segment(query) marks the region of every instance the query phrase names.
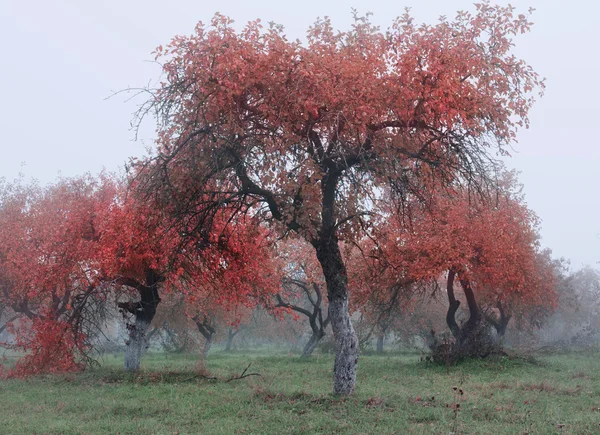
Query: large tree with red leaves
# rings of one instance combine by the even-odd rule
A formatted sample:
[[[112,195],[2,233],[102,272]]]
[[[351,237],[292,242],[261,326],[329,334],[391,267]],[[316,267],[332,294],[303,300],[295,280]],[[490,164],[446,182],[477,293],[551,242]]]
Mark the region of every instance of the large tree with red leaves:
[[[250,23],[238,33],[229,18],[217,14],[208,27],[200,22],[191,36],[176,36],[167,47],[157,47],[156,56],[163,64],[164,78],[140,113],[155,110],[160,125],[155,157],[143,166],[152,173],[145,188],[182,223],[209,217],[216,210],[225,205],[275,223],[281,234],[296,231],[314,247],[326,281],[331,323],[338,349],[334,369],[334,392],[342,395],[354,392],[358,359],[357,338],[348,313],[348,277],[338,242],[355,237],[360,231],[361,217],[372,214],[382,186],[391,187],[396,198],[405,198],[408,192],[421,193],[421,186],[435,179],[445,183],[482,180],[489,170],[491,150],[503,150],[515,137],[518,125],[526,125],[532,90],[542,84],[534,71],[511,53],[513,35],[528,31],[531,24],[525,15],[513,16],[513,7],[495,7],[486,2],[477,5],[476,13],[459,12],[454,20],[442,19],[436,26],[416,25],[408,13],[398,18],[387,32],[380,31],[365,18],[357,17],[350,31],[335,32],[328,19],[317,21],[308,31],[306,44],[288,41],[279,25],[264,29],[258,21]]]

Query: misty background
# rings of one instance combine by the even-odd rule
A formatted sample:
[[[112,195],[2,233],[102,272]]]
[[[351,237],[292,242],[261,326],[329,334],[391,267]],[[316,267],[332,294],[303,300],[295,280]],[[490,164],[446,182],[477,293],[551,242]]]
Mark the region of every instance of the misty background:
[[[290,39],[303,39],[306,31],[318,16],[331,16],[335,28],[347,29],[352,21],[351,7],[360,13],[373,12],[372,21],[385,29],[409,6],[417,22],[435,23],[440,15],[453,16],[458,9],[473,10],[472,1],[408,0],[401,2],[379,0],[278,2],[223,0],[219,2],[176,0],[169,1],[116,1],[90,2],[58,0],[52,2],[3,0],[0,6],[0,37],[3,43],[0,58],[0,76],[3,87],[0,111],[0,177],[12,180],[21,174],[47,184],[60,175],[71,176],[87,172],[118,171],[130,156],[142,156],[153,143],[154,125],[149,118],[136,142],[129,125],[137,100],[127,101],[128,95],[120,94],[108,99],[114,92],[130,87],[142,87],[159,79],[160,69],[150,53],[160,44],[166,45],[175,34],[190,34],[199,20],[208,23],[216,11],[232,17],[240,29],[247,21],[260,18],[265,25],[270,21],[283,24]],[[583,0],[565,1],[512,1],[517,13],[526,13],[530,6],[536,8],[531,19],[536,23],[531,33],[517,37],[515,53],[547,79],[545,96],[537,102],[530,114],[531,128],[520,132],[507,166],[520,171],[528,204],[542,219],[542,243],[553,250],[555,256],[568,258],[575,269],[587,264],[596,266],[600,258],[600,203],[597,190],[600,185],[600,139],[598,133],[600,114],[600,87],[593,82],[600,74],[598,54],[597,19],[600,13],[600,4]]]

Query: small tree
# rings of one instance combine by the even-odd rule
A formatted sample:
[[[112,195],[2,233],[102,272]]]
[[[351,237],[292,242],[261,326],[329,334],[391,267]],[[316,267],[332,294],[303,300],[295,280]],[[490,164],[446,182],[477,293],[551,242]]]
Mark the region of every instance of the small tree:
[[[269,233],[252,223],[250,217],[241,215],[237,216],[231,210],[223,209],[214,217],[210,230],[194,233],[193,237],[189,236],[186,230],[174,225],[170,218],[139,197],[135,182],[128,192],[122,191],[120,200],[105,210],[101,239],[103,256],[102,273],[105,279],[122,288],[131,296],[127,289],[132,289],[138,296],[137,300],[117,303],[124,312],[133,316],[133,320],[128,323],[129,336],[125,360],[125,370],[139,370],[141,357],[148,345],[146,335],[161,300],[159,291],[182,294],[184,307],[190,318],[200,318],[216,309],[230,309],[239,305],[250,306],[260,302],[277,290],[278,275],[275,263],[271,261]]]
[[[355,249],[351,249],[347,256],[350,272],[350,284],[353,290],[351,301],[351,307],[353,311],[359,311],[361,315],[361,322],[369,328],[362,340],[363,344],[367,343],[375,332],[377,340],[376,351],[382,353],[386,335],[390,332],[399,328],[402,323],[406,321],[404,318],[410,311],[426,283],[426,279],[421,283],[417,282],[409,273],[408,269],[402,267],[404,258],[393,258],[397,254],[405,255],[402,250],[394,249],[397,242],[397,229],[387,232],[387,227],[398,223],[397,219],[392,218],[386,223],[377,224],[377,237],[366,237],[355,245]]]
[[[446,292],[449,304],[446,319],[448,326],[454,337],[459,355],[487,355],[495,344],[487,328],[486,316],[481,304],[487,305],[487,320],[502,333],[510,318],[510,311],[543,305],[551,310],[555,307],[555,294],[551,270],[539,248],[538,218],[524,204],[513,179],[509,177],[499,185],[494,202],[486,202],[470,197],[467,191],[458,191],[451,198],[444,192],[438,193],[434,202],[418,216],[414,216],[409,230],[398,234],[402,241],[398,249],[405,251],[405,258],[412,258],[411,263],[405,265],[415,279],[439,277],[442,273],[446,273]],[[456,317],[461,303],[455,292],[455,281],[459,282],[467,304],[468,316],[464,323],[459,324]],[[498,309],[501,319],[496,319],[489,310],[492,306]]]
[[[21,316],[16,332],[15,347],[28,353],[16,366],[14,373],[20,375],[44,372],[70,371],[81,368],[88,357],[94,336],[99,333],[105,313],[105,305],[108,289],[101,281],[97,267],[99,245],[94,220],[98,204],[106,204],[110,199],[97,181],[88,175],[77,178],[60,180],[43,188],[35,184],[3,186],[0,198],[0,303]]]

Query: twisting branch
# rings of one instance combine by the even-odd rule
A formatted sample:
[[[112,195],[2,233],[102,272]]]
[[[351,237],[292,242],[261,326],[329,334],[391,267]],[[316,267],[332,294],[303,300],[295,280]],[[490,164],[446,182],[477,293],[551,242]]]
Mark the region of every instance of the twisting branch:
[[[252,363],[253,362],[250,362],[241,374],[242,375],[232,377],[227,380],[226,382],[231,382],[229,381],[237,380],[252,376],[257,376],[262,377],[262,375],[258,373],[247,373],[247,371],[250,367]]]
[[[213,380],[222,381],[226,383],[237,380],[243,379],[248,377],[255,376],[262,377],[261,373],[252,372],[254,373],[247,373],[248,370],[253,362],[250,362],[242,372],[239,376],[233,376],[227,379],[222,379],[214,376],[210,376],[203,374],[198,373],[191,377],[184,379],[182,382],[190,381],[197,378],[201,378],[209,380]]]

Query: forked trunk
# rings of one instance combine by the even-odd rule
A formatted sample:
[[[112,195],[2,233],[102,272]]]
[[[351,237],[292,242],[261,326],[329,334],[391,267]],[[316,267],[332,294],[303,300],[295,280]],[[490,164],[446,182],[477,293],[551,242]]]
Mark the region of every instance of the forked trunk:
[[[483,323],[483,314],[476,300],[473,290],[469,281],[464,279],[460,280],[466,299],[469,310],[469,318],[463,326],[460,333],[467,339],[481,328]]]
[[[504,337],[510,318],[511,317],[505,317],[507,318],[502,318],[498,324],[498,326],[496,329],[498,336],[499,339],[502,339]]]
[[[198,329],[201,334],[205,339],[203,350],[203,358],[206,358],[213,343],[216,332],[216,330],[212,323],[210,317],[205,316],[201,319],[199,315],[193,316],[193,320],[196,324]]]
[[[329,316],[337,349],[334,367],[334,393],[340,395],[351,395],[355,389],[359,350],[357,335],[352,325],[348,309],[347,274],[342,258],[337,239],[333,235],[326,239],[322,240],[317,247],[317,257],[322,267],[327,285],[329,305]]]
[[[460,305],[460,301],[455,298],[453,285],[456,274],[456,270],[450,270],[447,283],[447,293],[449,301],[449,306],[447,314],[447,323],[456,341],[456,346],[457,356],[483,357],[488,355],[492,350],[492,345],[484,316],[478,304],[473,290],[469,281],[465,279],[460,280],[469,310],[469,319],[461,326],[458,325],[455,318],[456,313]]]
[[[312,335],[304,347],[302,357],[309,357],[313,352],[317,344],[325,335],[325,331],[330,321],[328,317],[323,319],[321,306],[322,300],[322,294],[318,284],[313,282],[312,285],[316,298],[311,297],[310,285],[298,280],[289,280],[288,282],[300,287],[306,294],[312,306],[312,312],[303,307],[284,302],[280,294],[276,295],[277,303],[276,307],[283,307],[291,309],[308,317],[310,327],[312,331]]]
[[[497,331],[499,339],[503,338],[506,332],[507,327],[510,321],[512,316],[504,310],[504,307],[501,301],[497,301],[497,306],[500,316],[498,322],[494,325]]]

